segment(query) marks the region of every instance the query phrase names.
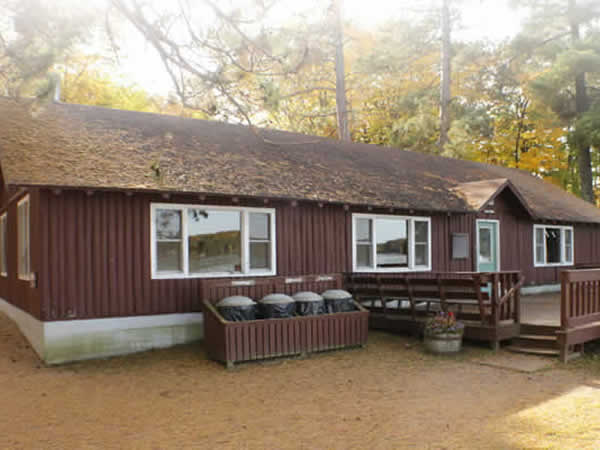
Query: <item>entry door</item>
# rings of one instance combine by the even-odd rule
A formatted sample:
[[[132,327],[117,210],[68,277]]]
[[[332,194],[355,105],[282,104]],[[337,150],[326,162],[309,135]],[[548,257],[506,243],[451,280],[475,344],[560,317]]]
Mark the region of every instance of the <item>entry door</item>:
[[[477,271],[482,272],[494,272],[499,271],[500,260],[499,249],[499,221],[477,220]]]

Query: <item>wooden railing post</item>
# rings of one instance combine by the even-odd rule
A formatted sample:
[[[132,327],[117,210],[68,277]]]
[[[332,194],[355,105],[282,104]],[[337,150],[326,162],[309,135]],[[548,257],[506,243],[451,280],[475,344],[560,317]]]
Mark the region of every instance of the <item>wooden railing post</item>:
[[[520,291],[520,286],[516,291],[514,297],[514,317],[515,323],[520,324],[521,320],[521,313],[520,304],[521,300]],[[522,276],[520,272],[515,273],[515,284],[517,284],[521,282],[521,276]]]
[[[568,307],[570,299],[569,293],[570,287],[568,280],[568,271],[562,271],[561,274],[561,330],[566,331],[568,328]]]
[[[491,274],[491,293],[492,315],[492,323],[495,327],[499,325],[499,312],[500,314],[499,305],[499,300],[498,296],[499,286],[499,273],[496,272]]]

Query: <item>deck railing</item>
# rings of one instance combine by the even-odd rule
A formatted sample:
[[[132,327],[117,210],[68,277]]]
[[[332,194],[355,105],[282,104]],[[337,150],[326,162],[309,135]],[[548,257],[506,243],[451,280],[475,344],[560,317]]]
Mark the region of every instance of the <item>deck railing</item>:
[[[586,270],[566,270],[561,273],[561,326],[558,335],[558,343],[560,348],[562,361],[566,362],[575,355],[582,353],[584,343],[596,339],[600,339],[600,269],[588,269]]]
[[[361,273],[348,273],[345,277],[345,285],[350,291],[359,292],[363,295],[380,298],[381,309],[385,312],[398,308],[399,302],[395,308],[388,307],[384,297],[396,297],[405,298],[409,303],[412,317],[416,316],[416,303],[427,297],[430,301],[434,298],[439,299],[440,308],[446,312],[451,305],[464,305],[470,303],[478,308],[481,321],[492,325],[508,320],[520,321],[520,290],[525,280],[519,271],[505,271],[500,272],[434,272],[395,274]]]
[[[570,328],[574,328],[595,322],[600,322],[600,269],[588,269],[584,270],[566,270],[561,273],[561,329],[565,330]]]
[[[518,335],[520,324],[520,289],[525,280],[519,271],[506,271],[490,273],[468,272],[434,272],[391,274],[369,273],[348,273],[345,277],[344,285],[361,304],[373,312],[372,321],[374,327],[396,329],[415,333],[422,331],[423,319],[437,310],[456,312],[458,318],[467,322],[465,335],[475,339],[489,341],[495,349],[501,340],[509,339]]]

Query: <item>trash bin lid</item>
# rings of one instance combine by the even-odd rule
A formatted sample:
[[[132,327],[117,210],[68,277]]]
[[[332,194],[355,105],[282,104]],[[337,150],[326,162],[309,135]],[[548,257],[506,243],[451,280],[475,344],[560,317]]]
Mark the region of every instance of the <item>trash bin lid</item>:
[[[276,294],[270,294],[262,298],[259,302],[263,304],[286,304],[293,303],[294,299],[287,295],[274,293]]]
[[[256,304],[251,298],[243,296],[230,296],[225,298],[224,298],[217,303],[217,307],[238,307],[251,306]]]
[[[348,292],[344,290],[334,289],[330,290],[328,290],[322,293],[323,298],[327,300],[336,300],[347,299],[352,298],[352,295]]]
[[[314,292],[308,291],[304,291],[294,294],[293,298],[298,302],[312,302],[323,301],[323,297],[320,295]]]

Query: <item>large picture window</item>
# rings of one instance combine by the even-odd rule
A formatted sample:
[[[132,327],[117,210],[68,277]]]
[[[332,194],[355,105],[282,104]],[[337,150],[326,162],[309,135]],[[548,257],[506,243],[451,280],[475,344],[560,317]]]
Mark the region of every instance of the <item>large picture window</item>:
[[[20,279],[29,280],[31,275],[30,258],[30,205],[29,196],[27,195],[17,203],[17,215],[18,237],[18,275]]]
[[[152,204],[152,265],[154,278],[200,277],[209,277],[251,275],[272,275],[276,274],[275,261],[275,213],[273,209],[244,208],[209,206],[162,204]]]
[[[353,214],[353,263],[354,271],[373,271],[388,272],[431,269],[431,223],[429,218],[421,217],[408,217],[384,215]]]
[[[574,260],[573,249],[573,227],[567,226],[543,225],[534,225],[534,256],[535,266],[572,265]]]

